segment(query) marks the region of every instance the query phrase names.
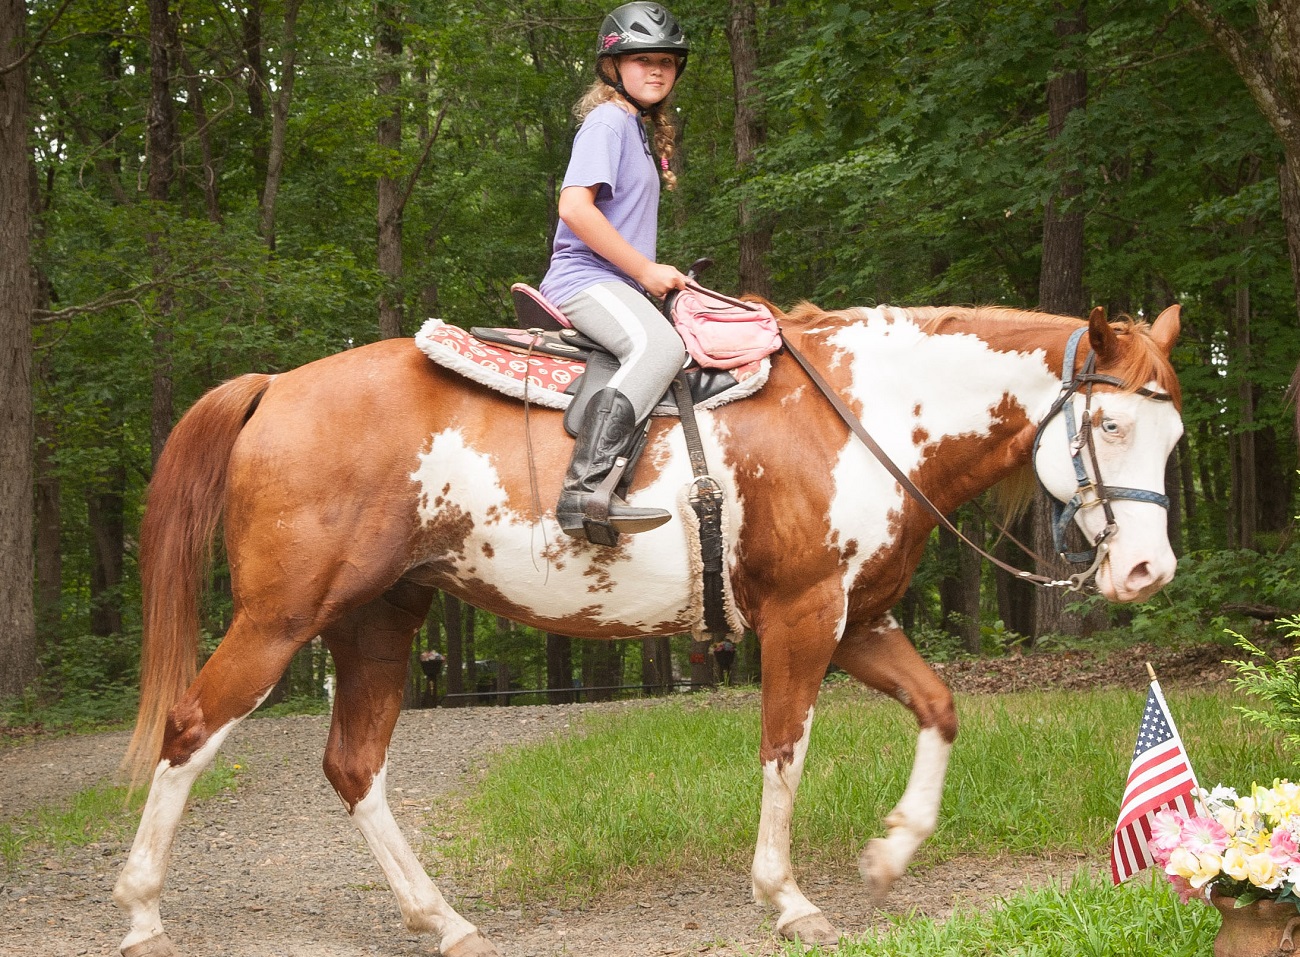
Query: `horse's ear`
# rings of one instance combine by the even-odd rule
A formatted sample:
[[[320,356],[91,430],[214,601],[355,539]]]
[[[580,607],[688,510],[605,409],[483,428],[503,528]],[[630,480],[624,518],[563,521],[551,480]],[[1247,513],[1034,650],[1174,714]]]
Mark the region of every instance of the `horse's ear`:
[[[1174,304],[1162,311],[1151,327],[1151,337],[1162,350],[1166,356],[1170,355],[1180,332],[1180,305]]]
[[[1118,339],[1114,330],[1107,321],[1105,307],[1097,306],[1092,311],[1089,318],[1089,337],[1092,348],[1099,362],[1103,363],[1113,358],[1118,352]]]

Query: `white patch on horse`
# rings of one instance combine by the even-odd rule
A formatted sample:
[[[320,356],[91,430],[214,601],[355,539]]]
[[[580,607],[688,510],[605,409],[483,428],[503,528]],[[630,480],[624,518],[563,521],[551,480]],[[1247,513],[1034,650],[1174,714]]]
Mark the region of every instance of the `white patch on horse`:
[[[782,768],[776,759],[763,763],[763,787],[758,837],[752,870],[752,887],[754,900],[774,907],[778,912],[777,930],[805,917],[821,911],[803,895],[794,877],[790,854],[790,837],[794,803],[808,748],[814,709],[809,707],[800,738],[794,743],[792,760]]]
[[[404,924],[408,930],[418,933],[431,932],[439,936],[441,950],[445,952],[461,940],[477,932],[476,927],[458,914],[446,901],[412,850],[392,815],[386,796],[386,760],[373,779],[369,790],[352,811],[353,820],[375,856],[398,902]]]
[[[921,843],[935,831],[951,745],[936,728],[923,728],[918,735],[913,768],[905,791],[895,808],[885,819],[887,837],[871,840],[859,859],[859,868],[863,878],[877,897],[883,897],[896,879],[902,875]]]
[[[155,771],[150,790],[127,862],[114,887],[113,896],[116,903],[130,917],[130,930],[120,945],[123,950],[164,933],[158,907],[173,842],[193,784],[211,762],[228,734],[243,719],[235,719],[220,728],[183,764],[174,766],[168,761],[161,761]]]
[[[964,333],[928,335],[902,310],[854,309],[863,321],[838,328],[828,339],[849,367],[849,392],[858,402],[864,427],[904,472],[913,475],[933,448],[953,436],[987,436],[994,422],[994,413],[1009,396],[1027,410],[1035,408],[1043,395],[1054,395],[1060,385],[1047,368],[1042,350],[1020,353],[994,351],[979,337]],[[902,507],[905,493],[858,439],[850,435],[833,471],[834,493],[831,506],[831,544],[842,549],[856,541],[857,549],[845,563],[844,584],[849,587],[865,563],[893,542],[889,521]],[[913,437],[919,431],[925,434],[925,441],[918,445]]]
[[[517,607],[526,609],[543,621],[562,621],[576,616],[599,627],[624,626],[613,638],[687,630],[691,597],[685,535],[680,520],[651,531],[624,537],[617,551],[566,537],[554,522],[552,502],[540,522],[507,506],[509,499],[490,454],[469,446],[459,429],[435,433],[411,478],[420,488],[418,511],[422,526],[436,522],[445,511],[467,514],[473,523],[461,550],[453,554],[417,554],[414,562],[448,562],[460,573],[489,585]],[[677,490],[689,482],[692,474],[679,428],[649,451],[659,471],[653,483],[638,483],[630,502],[676,510]],[[700,422],[712,463],[722,461],[707,413]],[[535,535],[520,531],[534,525]],[[728,475],[723,486],[735,488]]]

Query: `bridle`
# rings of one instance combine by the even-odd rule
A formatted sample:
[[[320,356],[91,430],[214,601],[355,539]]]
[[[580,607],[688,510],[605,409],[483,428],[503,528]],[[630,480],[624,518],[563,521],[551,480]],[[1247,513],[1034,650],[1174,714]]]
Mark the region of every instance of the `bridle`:
[[[1092,564],[1084,571],[1062,580],[1015,568],[972,542],[928,498],[889,457],[811,363],[783,336],[784,348],[796,360],[845,423],[910,496],[961,541],[995,565],[1019,579],[1046,588],[1064,588],[1077,592],[1097,573],[1108,551],[1107,541],[1118,529],[1110,502],[1115,498],[1151,502],[1168,510],[1169,497],[1159,492],[1121,487],[1108,487],[1102,480],[1092,434],[1091,403],[1093,386],[1099,384],[1121,387],[1125,384],[1116,377],[1095,373],[1095,353],[1090,353],[1078,375],[1074,371],[1079,342],[1088,329],[1083,327],[1075,331],[1068,340],[1063,363],[1061,392],[1037,427],[1032,449],[1035,458],[1044,432],[1053,419],[1063,410],[1070,452],[1078,489],[1069,502],[1062,504],[1048,491],[1053,508],[1053,541],[1058,552],[1067,562]],[[1064,533],[1080,509],[1101,505],[1107,522],[1086,553],[1067,552]],[[1081,428],[1075,430],[1073,396],[1082,391],[1085,402]],[[1135,394],[1158,401],[1172,401],[1172,395],[1142,387]],[[1096,480],[1090,480],[1081,455],[1086,448]],[[1022,549],[1040,563],[1046,564],[1043,559],[1022,545]],[[1084,500],[1089,492],[1093,500]]]
[[[1032,463],[1036,458],[1047,425],[1062,411],[1076,482],[1076,492],[1064,505],[1044,486],[1035,467],[1035,475],[1051,501],[1053,542],[1058,554],[1070,563],[1091,563],[1094,573],[1104,558],[1107,540],[1115,533],[1117,526],[1111,503],[1115,498],[1152,503],[1168,510],[1170,501],[1166,494],[1149,490],[1107,485],[1102,478],[1094,441],[1091,410],[1093,386],[1099,384],[1121,387],[1125,384],[1116,377],[1095,373],[1096,353],[1090,351],[1078,375],[1074,371],[1079,342],[1087,330],[1086,326],[1075,331],[1067,342],[1062,369],[1062,391],[1038,426],[1033,443]],[[1068,552],[1065,535],[1079,510],[1098,506],[1102,508],[1106,523],[1086,552]],[[1157,401],[1172,401],[1172,394],[1142,387],[1134,390],[1135,394]],[[1073,396],[1080,391],[1084,396],[1084,410],[1079,429],[1075,428]],[[1095,479],[1089,479],[1083,458],[1086,449]]]

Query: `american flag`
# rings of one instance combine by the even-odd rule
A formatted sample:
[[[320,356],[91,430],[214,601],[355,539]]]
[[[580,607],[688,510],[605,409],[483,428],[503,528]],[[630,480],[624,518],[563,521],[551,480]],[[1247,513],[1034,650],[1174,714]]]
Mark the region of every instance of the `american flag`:
[[[1151,834],[1151,818],[1159,810],[1168,806],[1188,816],[1197,814],[1194,792],[1198,785],[1189,760],[1157,682],[1152,680],[1115,831],[1111,859],[1113,883],[1118,884],[1154,863],[1148,844]]]

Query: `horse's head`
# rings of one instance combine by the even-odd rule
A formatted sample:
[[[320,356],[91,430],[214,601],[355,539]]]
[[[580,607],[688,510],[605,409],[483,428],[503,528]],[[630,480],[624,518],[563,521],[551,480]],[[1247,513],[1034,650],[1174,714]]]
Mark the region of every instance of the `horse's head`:
[[[1094,309],[1086,331],[1091,354],[1080,348],[1081,368],[1076,372],[1075,351],[1067,348],[1063,374],[1065,389],[1039,428],[1033,465],[1043,486],[1062,505],[1061,524],[1074,521],[1089,541],[1101,549],[1096,579],[1100,592],[1111,601],[1130,602],[1148,599],[1173,578],[1176,561],[1167,537],[1167,499],[1164,494],[1166,462],[1183,431],[1180,413],[1181,395],[1168,357],[1179,332],[1179,306],[1164,310],[1150,327],[1134,324],[1118,332],[1107,322],[1103,308]]]

